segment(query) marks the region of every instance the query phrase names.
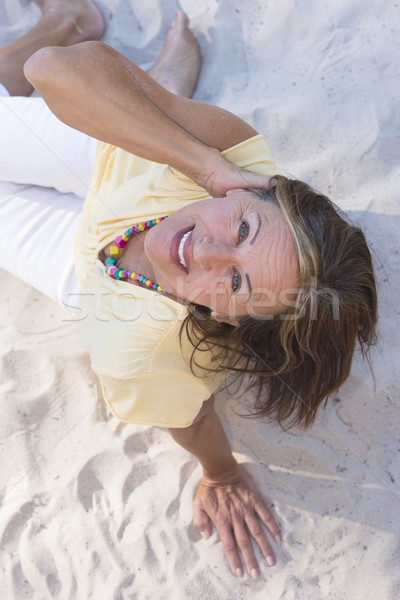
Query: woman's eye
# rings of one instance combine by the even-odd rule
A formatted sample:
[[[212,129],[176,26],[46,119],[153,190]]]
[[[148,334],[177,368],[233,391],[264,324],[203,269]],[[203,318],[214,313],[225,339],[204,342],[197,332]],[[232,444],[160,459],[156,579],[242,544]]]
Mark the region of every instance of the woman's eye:
[[[249,228],[248,224],[246,221],[242,221],[239,230],[239,243],[243,241],[248,236],[248,232]]]
[[[241,283],[241,277],[240,275],[236,270],[232,278],[232,290],[235,294],[240,287]]]

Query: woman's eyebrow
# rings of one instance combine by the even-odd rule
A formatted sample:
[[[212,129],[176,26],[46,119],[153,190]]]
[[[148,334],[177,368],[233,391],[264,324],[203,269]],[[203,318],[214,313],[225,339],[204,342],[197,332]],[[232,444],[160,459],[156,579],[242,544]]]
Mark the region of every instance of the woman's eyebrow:
[[[251,241],[250,240],[250,245],[253,245],[255,241],[261,226],[261,219],[259,213],[255,213],[257,214],[258,221],[258,225],[255,233]]]

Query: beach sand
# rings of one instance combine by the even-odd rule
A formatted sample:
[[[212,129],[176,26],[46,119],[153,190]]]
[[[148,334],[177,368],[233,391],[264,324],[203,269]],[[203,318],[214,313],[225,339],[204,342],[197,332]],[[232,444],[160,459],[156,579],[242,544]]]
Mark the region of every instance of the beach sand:
[[[395,600],[400,597],[399,540],[400,476],[399,348],[400,122],[399,5],[391,2],[366,3],[360,0],[330,2],[208,0],[97,2],[108,24],[104,40],[147,69],[161,49],[175,12],[181,7],[188,13],[205,62],[195,98],[216,103],[242,116],[266,137],[281,172],[302,179],[329,196],[366,230],[373,251],[379,287],[379,342],[371,354],[376,382],[358,354],[348,381],[320,412],[312,430],[287,434],[276,426],[237,417],[244,393],[220,391],[217,406],[236,455],[246,467],[282,528],[283,538],[274,568],[262,563],[259,580],[233,577],[216,534],[204,542],[191,525],[192,498],[201,474],[197,461],[172,441],[166,430],[119,423],[107,409],[69,316],[35,290],[1,270],[0,305],[1,422],[0,559],[1,598],[11,599],[253,600]],[[5,0],[0,7],[0,41],[5,44],[28,29],[38,19],[38,7],[24,0]]]

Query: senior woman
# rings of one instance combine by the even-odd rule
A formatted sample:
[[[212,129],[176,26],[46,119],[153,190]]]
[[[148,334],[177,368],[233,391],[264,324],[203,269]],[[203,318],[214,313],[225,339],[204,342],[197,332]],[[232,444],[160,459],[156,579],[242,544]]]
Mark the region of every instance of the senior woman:
[[[207,538],[214,522],[233,573],[243,575],[239,548],[249,576],[258,577],[259,570],[250,539],[252,535],[269,565],[274,563],[274,553],[260,521],[278,543],[281,532],[247,475],[237,463],[213,405],[213,393],[229,373],[248,373],[258,397],[252,414],[276,418],[281,424],[310,426],[320,403],[347,378],[357,338],[365,352],[373,340],[376,317],[376,293],[370,255],[362,232],[349,224],[327,198],[313,191],[306,184],[279,176],[263,137],[242,120],[224,110],[189,99],[201,64],[185,15],[179,12],[163,52],[148,75],[114,49],[99,42],[74,43],[101,36],[102,24],[89,31],[88,9],[93,27],[95,7],[89,2],[75,2],[67,15],[64,2],[42,2],[43,13],[36,32],[14,43],[14,53],[25,66],[25,79],[16,59],[12,69],[0,59],[0,80],[12,95],[28,95],[33,84],[62,124],[40,105],[40,114],[50,126],[38,132],[36,116],[29,121],[29,98],[19,108],[10,97],[3,101],[42,136],[65,163],[73,165],[78,177],[71,189],[52,173],[14,174],[12,181],[52,186],[65,193],[82,190],[81,180],[92,178],[78,226],[73,218],[69,229],[75,236],[74,256],[79,289],[56,253],[60,243],[65,247],[65,231],[58,230],[54,240],[40,224],[34,235],[41,259],[35,259],[36,278],[67,279],[57,297],[75,311],[79,331],[112,412],[124,421],[167,427],[176,441],[198,458],[204,473],[194,500],[194,526]],[[47,33],[46,19],[59,22],[59,40]],[[15,225],[3,252],[15,253]],[[67,151],[63,148],[65,137],[74,136]]]

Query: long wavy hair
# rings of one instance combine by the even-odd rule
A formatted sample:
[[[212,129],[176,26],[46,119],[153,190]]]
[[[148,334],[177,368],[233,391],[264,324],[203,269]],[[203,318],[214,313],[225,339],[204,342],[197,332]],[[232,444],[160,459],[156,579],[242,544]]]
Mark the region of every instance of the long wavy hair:
[[[212,351],[215,365],[206,371],[225,371],[250,374],[249,387],[256,390],[256,400],[250,416],[274,419],[285,429],[295,426],[306,427],[312,424],[321,403],[343,384],[349,374],[357,340],[364,357],[368,357],[369,347],[376,341],[377,297],[371,255],[363,233],[359,228],[352,225],[344,214],[326,197],[318,193],[303,182],[276,175],[277,185],[270,190],[250,190],[259,199],[277,204],[291,231],[297,251],[299,264],[299,288],[296,295],[279,314],[266,315],[264,319],[248,316],[239,318],[239,327],[215,321],[206,307],[192,304],[188,315],[182,325],[181,332],[185,331],[193,347],[190,364],[194,373],[201,365],[198,353]]]

